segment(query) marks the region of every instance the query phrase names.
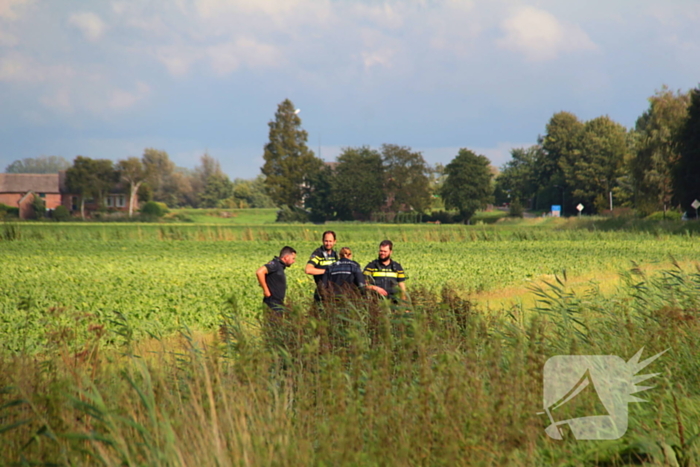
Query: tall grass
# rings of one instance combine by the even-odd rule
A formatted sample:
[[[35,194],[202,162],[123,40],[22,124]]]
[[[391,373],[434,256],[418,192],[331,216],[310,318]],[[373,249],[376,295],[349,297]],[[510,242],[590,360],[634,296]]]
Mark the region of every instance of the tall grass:
[[[700,462],[697,440],[700,415],[699,311],[700,273],[674,269],[649,278],[635,270],[629,273],[627,286],[612,296],[603,297],[593,289],[579,296],[568,289],[565,278],[543,289],[532,319],[525,319],[523,310],[514,309],[487,315],[448,287],[439,294],[419,289],[412,291],[412,305],[356,300],[311,310],[293,305],[287,317],[271,329],[262,322],[244,322],[235,296],[224,305],[219,334],[201,341],[184,328],[178,339],[155,339],[148,345],[134,341],[126,323],[116,320],[121,346],[118,351],[102,346],[110,331],[85,318],[46,330],[55,336],[41,355],[0,356],[0,452],[5,465],[511,465],[626,465],[631,462],[692,466]],[[643,346],[645,357],[670,348],[648,371],[657,372],[656,387],[644,396],[650,403],[630,405],[630,429],[622,439],[608,442],[556,441],[546,438],[542,415],[542,369],[547,358],[560,354],[618,355],[627,360]]]

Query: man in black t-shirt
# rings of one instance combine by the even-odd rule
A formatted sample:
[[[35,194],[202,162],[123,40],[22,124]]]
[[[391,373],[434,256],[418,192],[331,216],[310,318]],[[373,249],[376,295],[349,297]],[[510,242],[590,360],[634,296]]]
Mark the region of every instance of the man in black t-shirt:
[[[336,243],[336,234],[332,231],[325,231],[322,237],[323,245],[315,250],[311,255],[309,260],[306,265],[305,269],[305,273],[313,276],[316,286],[314,297],[315,301],[320,301],[319,287],[326,269],[332,264],[338,261],[338,255],[333,249]]]
[[[383,296],[390,297],[395,300],[399,297],[406,299],[406,290],[405,285],[406,275],[401,265],[390,258],[393,250],[393,243],[389,240],[385,240],[380,243],[378,255],[378,259],[371,262],[366,266],[363,272],[365,276],[368,290],[372,290]]]
[[[286,246],[280,251],[279,256],[274,258],[266,264],[262,266],[255,272],[259,283],[263,290],[264,296],[263,301],[269,308],[278,313],[284,312],[284,302],[286,291],[286,280],[285,269],[295,263],[296,256],[296,252],[292,247]]]

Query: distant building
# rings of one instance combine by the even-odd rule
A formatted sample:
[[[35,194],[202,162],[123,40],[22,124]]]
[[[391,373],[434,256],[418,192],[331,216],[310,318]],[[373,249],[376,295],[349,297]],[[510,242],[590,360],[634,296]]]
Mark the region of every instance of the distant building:
[[[47,210],[52,210],[61,205],[65,206],[70,212],[77,212],[80,208],[80,199],[79,195],[71,193],[67,190],[65,183],[65,170],[55,174],[10,174],[0,173],[0,203],[13,207],[19,208],[19,219],[29,219],[32,215],[32,202],[36,196],[40,197],[44,202]],[[128,196],[121,185],[117,184],[104,199],[105,208],[117,211],[128,211]],[[99,206],[92,200],[86,200],[85,207],[88,212],[97,210]],[[133,210],[138,209],[138,200]]]

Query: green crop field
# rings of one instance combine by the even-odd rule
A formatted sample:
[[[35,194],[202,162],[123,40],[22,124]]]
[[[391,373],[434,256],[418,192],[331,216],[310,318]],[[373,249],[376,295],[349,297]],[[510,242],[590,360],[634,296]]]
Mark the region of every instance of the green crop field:
[[[403,317],[362,304],[349,321],[355,330],[338,341],[331,321],[310,314],[314,281],[303,273],[304,264],[327,226],[223,223],[189,224],[6,224],[0,228],[0,436],[0,465],[29,463],[68,465],[294,465],[476,464],[483,465],[624,465],[635,460],[689,466],[699,459],[695,441],[700,419],[700,327],[700,273],[694,270],[699,236],[652,229],[620,231],[576,227],[570,223],[539,220],[472,226],[341,224],[329,226],[338,233],[337,247],[350,246],[362,266],[374,258],[379,241],[388,238],[395,242],[394,256],[406,269],[413,313]],[[557,443],[547,438],[541,418],[542,366],[547,357],[562,353],[619,354],[626,360],[645,345],[644,356],[673,347],[652,369],[662,374],[651,405],[630,411],[631,437],[595,447],[572,440]],[[294,331],[281,356],[266,348],[257,324],[261,309],[261,292],[253,272],[287,244],[298,250],[297,262],[287,273]],[[512,289],[531,297],[528,306],[492,305],[487,298]],[[578,291],[556,281],[564,272],[569,281],[586,278]],[[619,274],[626,277],[613,288],[598,287]]]

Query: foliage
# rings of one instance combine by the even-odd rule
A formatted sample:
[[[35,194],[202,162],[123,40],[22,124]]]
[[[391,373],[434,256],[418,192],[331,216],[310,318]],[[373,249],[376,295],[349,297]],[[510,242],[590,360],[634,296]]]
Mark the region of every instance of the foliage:
[[[616,185],[618,177],[622,175],[623,165],[629,151],[626,129],[606,116],[587,121],[580,132],[578,144],[576,150],[564,156],[560,161],[560,165],[563,171],[567,186],[572,190],[573,202],[580,203],[589,208],[589,212],[599,213],[607,207],[609,194]]]
[[[508,215],[511,217],[517,217],[522,218],[524,214],[524,210],[522,205],[519,200],[520,199],[515,198],[510,204],[509,207],[509,211]]]
[[[199,196],[200,204],[201,207],[209,208],[219,206],[221,202],[232,197],[234,192],[232,183],[226,175],[222,173],[216,173],[209,176],[206,180],[203,190]]]
[[[277,211],[276,222],[285,223],[301,223],[308,222],[310,219],[309,213],[303,209],[295,207],[291,208],[287,206],[284,206]]]
[[[673,174],[675,194],[683,210],[691,211],[691,205],[695,199],[700,200],[700,87],[690,90],[690,104],[688,110],[688,117],[680,132],[679,143],[679,159],[674,168]]]
[[[652,213],[645,217],[646,219],[651,220],[664,220],[677,221],[681,220],[682,215],[679,211],[668,210],[666,211],[661,211]]]
[[[148,175],[146,182],[151,189],[153,200],[165,203],[170,206],[176,206],[189,204],[193,204],[193,191],[191,183],[191,175],[186,169],[178,168],[170,159],[167,152],[150,148],[146,148],[142,157],[142,161],[145,170]]]
[[[301,120],[298,115],[293,104],[289,99],[285,99],[278,107],[274,121],[269,121],[269,141],[265,146],[263,158],[265,162],[260,171],[266,176],[265,182],[269,196],[279,206],[287,206],[291,208],[302,205],[303,195],[303,188],[306,178],[321,168],[322,162],[306,145],[308,136],[306,131],[301,129]]]
[[[492,201],[493,188],[491,184],[492,175],[488,158],[482,155],[478,155],[467,149],[461,148],[457,156],[445,167],[445,173],[447,177],[441,190],[441,195],[447,208],[457,209],[464,220],[468,221],[476,211]]]
[[[44,200],[37,194],[33,194],[33,197],[31,205],[32,209],[32,217],[35,219],[43,219],[46,215],[46,204]]]
[[[151,216],[151,217],[160,218],[164,216],[169,212],[166,204],[153,201],[149,201],[141,207],[140,211],[142,215]]]
[[[389,201],[389,209],[396,212],[408,210],[422,212],[429,208],[431,200],[429,169],[421,153],[407,147],[390,144],[383,144],[380,149],[386,180],[386,190],[385,195]]]
[[[7,166],[5,170],[6,173],[12,173],[53,174],[69,168],[71,164],[64,158],[59,156],[41,156],[36,158],[25,158],[21,160],[16,160]]]
[[[649,107],[636,122],[635,152],[629,163],[633,184],[635,203],[638,210],[648,213],[658,210],[665,210],[672,204],[673,196],[672,170],[679,158],[679,140],[681,131],[688,117],[689,93],[675,93],[664,87],[649,99]]]
[[[323,222],[335,219],[337,215],[334,202],[333,187],[336,186],[333,171],[330,166],[326,165],[318,171],[308,177],[305,192],[304,206],[309,212],[309,219],[313,222]]]
[[[51,283],[37,281],[37,271],[24,271],[25,265],[12,261],[0,280],[13,273],[23,290],[4,311],[21,324],[4,333],[0,358],[0,411],[4,460],[9,464],[89,465],[96,462],[107,465],[464,465],[620,465],[641,459],[652,465],[698,465],[697,420],[700,410],[699,319],[700,275],[675,268],[647,276],[635,267],[619,291],[604,295],[592,283],[588,291],[575,290],[562,275],[539,288],[535,307],[516,306],[492,311],[465,296],[463,289],[441,283],[433,290],[413,285],[410,313],[368,300],[320,308],[310,306],[311,280],[296,288],[301,268],[290,268],[295,296],[289,313],[271,330],[264,319],[248,316],[248,284],[254,284],[250,268],[270,259],[249,245],[232,244],[232,252],[207,244],[182,245],[169,241],[153,245],[134,244],[140,261],[129,261],[119,244],[89,244],[88,257],[66,256],[67,264],[44,274],[76,270],[61,277],[72,290],[37,292]],[[621,441],[586,443],[569,438],[554,443],[542,433],[550,420],[534,413],[542,410],[542,370],[548,358],[561,354],[616,355],[627,360],[644,346],[643,358],[671,348],[644,373],[657,373],[644,397],[646,404],[629,404],[629,431]],[[25,249],[44,266],[61,263],[48,255],[51,244],[12,242],[11,249]],[[455,259],[454,250],[463,243],[444,245],[444,262]],[[190,326],[194,318],[207,323],[204,336]],[[519,254],[509,243],[511,255],[499,252],[506,262]],[[159,328],[162,319],[172,320],[169,333]],[[589,248],[605,245],[591,233]],[[479,241],[476,246],[487,251],[493,242]],[[66,242],[70,253],[84,247]],[[587,247],[576,256],[587,261]],[[194,272],[185,276],[177,264]],[[303,246],[317,247],[317,238]]]
[[[71,217],[70,211],[63,205],[59,205],[53,210],[52,217],[55,221],[61,222],[70,221]]]
[[[19,208],[10,206],[0,203],[0,220],[8,218],[19,218]]]
[[[124,160],[120,160],[117,164],[117,169],[120,180],[128,184],[129,186],[129,217],[133,216],[133,208],[136,203],[136,199],[140,188],[144,182],[148,179],[150,174],[147,171],[147,167],[137,157],[131,157]]]
[[[80,196],[81,210],[81,217],[84,217],[84,204],[86,198],[95,198],[100,207],[104,198],[117,181],[117,173],[114,169],[112,161],[107,159],[93,159],[81,156],[77,156],[74,160],[72,166],[66,170],[66,185],[69,191]]]
[[[380,152],[364,146],[359,148],[345,148],[337,160],[337,164],[332,181],[332,202],[336,209],[338,216],[341,220],[368,220],[372,212],[378,210],[385,202],[384,184],[385,180],[384,169]]]
[[[231,200],[234,208],[273,208],[275,205],[271,198],[267,195],[265,185],[265,179],[263,175],[259,175],[254,179],[250,180],[237,178],[233,182],[233,194]]]
[[[541,146],[535,145],[528,148],[515,148],[511,150],[511,160],[502,166],[496,180],[496,193],[498,194],[496,201],[498,204],[509,203],[516,199],[525,201],[527,206],[534,205],[533,200],[540,188],[538,184],[538,172],[540,169],[540,164],[546,157]]]

